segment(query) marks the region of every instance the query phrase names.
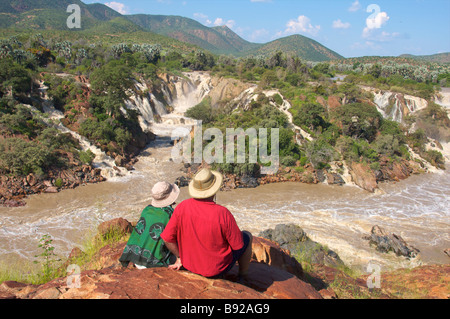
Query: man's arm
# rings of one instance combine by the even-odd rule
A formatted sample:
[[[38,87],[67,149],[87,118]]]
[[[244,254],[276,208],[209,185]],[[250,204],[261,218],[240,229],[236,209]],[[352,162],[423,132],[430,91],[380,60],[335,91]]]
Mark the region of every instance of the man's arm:
[[[182,266],[182,264],[179,253],[178,245],[177,243],[173,243],[167,242],[164,241],[166,246],[169,250],[170,252],[174,254],[177,258],[176,262],[172,265],[169,265],[168,268],[174,270],[179,270]]]

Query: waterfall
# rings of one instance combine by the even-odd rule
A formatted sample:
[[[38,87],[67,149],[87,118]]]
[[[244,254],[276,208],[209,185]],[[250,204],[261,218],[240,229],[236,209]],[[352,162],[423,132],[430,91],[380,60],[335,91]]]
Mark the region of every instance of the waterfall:
[[[173,129],[180,127],[190,128],[198,122],[194,120],[184,117],[185,112],[190,108],[200,103],[208,94],[212,88],[211,79],[208,73],[198,72],[185,72],[182,77],[172,77],[162,82],[160,89],[162,94],[158,94],[158,97],[150,91],[148,86],[143,80],[135,81],[136,90],[132,92],[128,101],[126,101],[126,108],[139,111],[139,122],[143,131],[147,131],[151,130],[154,134],[162,136],[170,136]],[[170,114],[166,106],[170,106],[173,110]],[[173,85],[174,88],[173,93],[168,85]]]
[[[176,97],[173,102],[174,112],[180,115],[184,115],[185,112],[190,108],[198,104],[208,95],[212,88],[211,79],[209,74],[201,72],[191,72],[187,73],[183,73],[184,78],[178,78],[178,80],[175,84],[176,93]]]
[[[56,128],[63,133],[69,133],[76,139],[77,139],[83,151],[90,150],[95,156],[92,165],[95,168],[100,168],[102,176],[110,180],[112,178],[130,174],[125,168],[117,167],[114,160],[99,148],[89,142],[86,138],[64,126],[60,120],[65,117],[63,113],[55,108],[52,102],[48,97],[47,92],[48,87],[44,86],[42,81],[39,89],[43,103],[43,108],[45,116],[37,109],[31,105],[23,104],[30,109],[34,116],[40,118],[47,126]]]
[[[374,102],[376,105],[378,110],[383,116],[385,118],[401,123],[406,116],[421,110],[427,107],[428,103],[425,99],[405,94],[400,93],[396,93],[388,91],[379,91],[373,88],[364,88],[374,94]]]
[[[447,109],[447,112],[449,108],[450,110],[450,88],[442,88],[439,94],[434,97],[434,99],[435,103],[440,105]]]

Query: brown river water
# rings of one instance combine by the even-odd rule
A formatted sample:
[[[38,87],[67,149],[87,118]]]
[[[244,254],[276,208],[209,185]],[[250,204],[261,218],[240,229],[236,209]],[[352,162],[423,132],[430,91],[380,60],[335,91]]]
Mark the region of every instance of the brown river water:
[[[380,185],[385,194],[372,194],[353,186],[310,185],[298,183],[282,183],[266,185],[253,189],[239,189],[228,192],[219,192],[217,202],[229,208],[234,215],[241,229],[249,230],[254,234],[281,223],[295,223],[302,227],[312,239],[327,246],[337,252],[346,264],[357,269],[364,270],[370,262],[376,262],[385,270],[431,263],[448,263],[450,259],[442,251],[450,246],[450,181],[448,171],[413,176],[402,182]],[[181,175],[182,164],[176,164],[170,161],[171,146],[164,139],[157,139],[141,156],[133,172],[129,175],[98,184],[92,184],[54,194],[42,194],[28,197],[26,207],[12,208],[0,207],[0,263],[11,265],[31,263],[39,252],[38,241],[46,233],[52,236],[56,254],[65,258],[73,247],[80,247],[85,240],[94,233],[98,223],[119,217],[134,221],[138,220],[142,209],[149,203],[150,191],[154,183],[161,180],[172,182]],[[378,225],[403,237],[407,242],[421,251],[420,257],[410,260],[390,254],[379,253],[361,237],[369,233],[373,225]],[[178,202],[189,197],[187,188],[183,188]]]

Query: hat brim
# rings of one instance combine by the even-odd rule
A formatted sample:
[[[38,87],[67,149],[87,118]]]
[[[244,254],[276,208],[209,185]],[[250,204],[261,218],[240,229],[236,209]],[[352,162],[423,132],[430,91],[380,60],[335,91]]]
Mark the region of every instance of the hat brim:
[[[176,184],[172,184],[172,191],[169,195],[169,196],[161,200],[157,200],[153,198],[151,204],[153,207],[162,208],[170,205],[174,203],[178,197],[180,193],[180,189],[179,188]]]
[[[223,175],[220,173],[215,171],[211,171],[212,174],[215,175],[216,179],[214,183],[209,189],[205,190],[199,190],[194,188],[194,181],[192,180],[189,184],[189,188],[188,188],[190,196],[193,198],[198,199],[205,199],[214,196],[220,189],[222,185],[223,181]]]

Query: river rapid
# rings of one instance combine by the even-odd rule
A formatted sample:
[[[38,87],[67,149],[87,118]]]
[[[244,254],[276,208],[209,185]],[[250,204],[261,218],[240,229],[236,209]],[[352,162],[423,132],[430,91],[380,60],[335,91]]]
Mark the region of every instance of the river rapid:
[[[442,250],[450,247],[450,180],[448,167],[447,171],[412,176],[405,181],[381,185],[382,194],[372,194],[353,186],[310,185],[298,183],[282,183],[266,185],[253,189],[241,189],[218,193],[217,202],[229,208],[234,215],[241,229],[249,230],[254,234],[281,223],[295,223],[302,227],[310,237],[336,251],[347,265],[363,270],[371,262],[376,262],[385,269],[416,266],[425,263],[448,263],[449,258]],[[130,221],[138,221],[142,209],[150,202],[150,190],[156,181],[165,180],[172,182],[181,175],[182,164],[176,164],[170,160],[172,147],[168,138],[157,138],[140,156],[133,172],[127,176],[114,178],[100,184],[91,184],[53,194],[44,194],[29,196],[26,206],[15,208],[0,207],[0,263],[13,266],[31,263],[39,252],[38,241],[46,233],[52,236],[56,254],[62,257],[67,256],[72,248],[79,247],[94,234],[99,223],[122,216]],[[369,233],[373,225],[378,225],[403,237],[407,242],[421,251],[420,257],[410,260],[393,255],[379,253],[361,237]],[[189,197],[187,188],[182,188],[178,202]]]

